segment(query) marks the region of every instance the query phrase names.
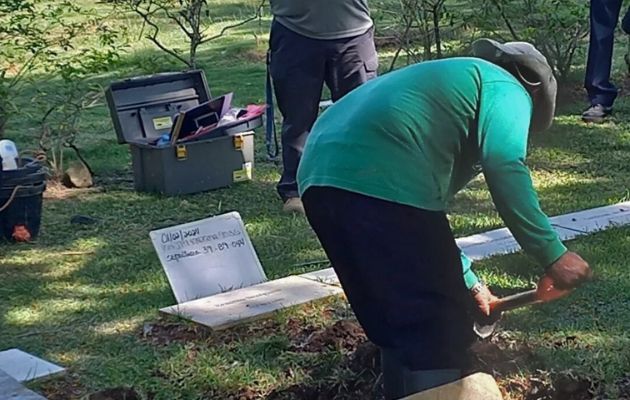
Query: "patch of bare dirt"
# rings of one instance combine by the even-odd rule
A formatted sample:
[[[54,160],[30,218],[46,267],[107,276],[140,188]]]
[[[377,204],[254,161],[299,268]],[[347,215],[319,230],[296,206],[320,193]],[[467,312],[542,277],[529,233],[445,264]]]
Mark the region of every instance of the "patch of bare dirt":
[[[77,374],[67,373],[61,377],[50,380],[44,383],[41,388],[42,394],[49,400],[59,400],[80,399],[88,390],[81,384]]]
[[[266,397],[267,400],[331,400],[380,399],[380,358],[378,348],[368,341],[364,331],[356,321],[350,320],[341,320],[324,329],[317,329],[309,328],[306,334],[294,336],[298,340],[293,347],[293,351],[320,352],[328,350],[341,351],[345,354],[336,371],[328,371],[331,375],[326,380],[310,384],[298,384],[287,388],[275,390]]]
[[[525,368],[530,368],[537,363],[531,348],[522,344],[504,338],[494,337],[490,340],[486,341],[479,341],[473,344],[470,349],[470,354],[472,365],[471,372],[476,371],[482,371],[491,374],[497,378],[511,374]]]
[[[282,326],[275,320],[270,319],[266,320],[263,320],[254,324],[247,324],[229,329],[212,332],[210,330],[210,335],[206,341],[208,345],[229,345],[233,343],[238,343],[245,337],[249,339],[267,337],[277,334],[282,331]]]
[[[495,376],[506,400],[593,400],[598,399],[599,385],[586,377],[577,376],[571,372],[558,373],[546,371],[541,361],[536,358],[531,348],[512,339],[506,335],[494,337],[490,340],[477,342],[470,348],[474,371],[483,371]],[[569,336],[554,343],[555,347],[573,346],[577,338],[573,336]],[[534,372],[524,375],[515,373],[529,370]]]
[[[84,189],[72,188],[68,188],[64,186],[61,182],[53,180],[49,180],[46,184],[46,189],[43,194],[43,199],[56,200],[61,200],[75,198],[87,194],[100,193],[105,190],[101,187],[93,187]]]
[[[367,338],[361,326],[356,321],[348,320],[341,320],[322,330],[312,331],[303,342],[299,342],[294,345],[294,350],[310,352],[321,352],[327,349],[352,352],[356,350],[359,345],[367,341]]]
[[[546,371],[539,370],[528,376],[499,380],[499,383],[506,399],[513,400],[603,400],[599,393],[600,393],[599,385],[588,378],[577,376],[570,372],[557,373],[553,373]]]
[[[166,346],[173,342],[188,342],[198,340],[202,340],[208,337],[211,331],[209,329],[197,324],[187,324],[177,323],[160,320],[153,323],[145,323],[140,334],[142,339],[152,344],[159,346]]]

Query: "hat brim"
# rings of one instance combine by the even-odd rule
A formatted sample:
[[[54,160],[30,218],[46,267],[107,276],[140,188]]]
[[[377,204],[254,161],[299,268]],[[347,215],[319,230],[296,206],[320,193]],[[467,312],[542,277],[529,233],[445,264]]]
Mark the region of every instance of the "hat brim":
[[[532,118],[529,131],[536,132],[544,131],[550,127],[554,119],[557,91],[557,83],[552,70],[545,57],[531,44],[524,42],[510,42],[503,44],[491,39],[482,38],[473,43],[473,55],[510,70],[509,66],[515,64],[519,73],[514,75],[528,92],[532,98],[534,105]]]

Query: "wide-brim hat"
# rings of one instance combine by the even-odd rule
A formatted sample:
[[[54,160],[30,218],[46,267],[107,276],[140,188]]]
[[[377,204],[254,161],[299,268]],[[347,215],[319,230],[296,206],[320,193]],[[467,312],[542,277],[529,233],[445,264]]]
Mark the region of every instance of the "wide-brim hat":
[[[543,131],[550,127],[554,119],[557,90],[557,83],[552,69],[543,54],[538,51],[532,44],[525,42],[507,42],[502,44],[494,40],[484,38],[475,41],[472,46],[473,55],[503,67],[513,74],[525,88],[533,99],[533,113],[529,131],[536,132]]]

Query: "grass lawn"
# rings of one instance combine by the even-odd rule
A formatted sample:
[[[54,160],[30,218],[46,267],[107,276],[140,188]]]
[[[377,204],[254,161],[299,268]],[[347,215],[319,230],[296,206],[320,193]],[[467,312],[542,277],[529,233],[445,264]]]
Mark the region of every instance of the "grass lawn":
[[[158,316],[158,309],[176,303],[147,233],[154,229],[236,210],[241,214],[267,276],[271,279],[324,267],[325,256],[304,217],[283,214],[275,192],[280,166],[265,160],[263,132],[258,132],[254,181],[215,191],[182,197],[165,197],[133,192],[128,147],[117,144],[105,104],[86,114],[78,144],[96,172],[96,187],[86,190],[65,190],[53,184],[46,194],[41,235],[33,244],[0,244],[0,350],[15,347],[68,367],[67,375],[31,384],[52,399],[76,398],[107,388],[132,387],[144,398],[167,399],[337,399],[376,398],[378,369],[373,354],[343,298],[322,301],[280,313],[274,318],[223,332],[211,332],[187,322]],[[567,243],[593,265],[597,279],[567,299],[506,315],[499,336],[479,350],[479,364],[496,375],[508,399],[620,399],[630,397],[630,228],[618,228]],[[555,124],[547,134],[531,138],[529,162],[544,211],[553,215],[629,200],[630,191],[630,101],[621,95],[613,121],[602,126],[585,126],[578,117],[584,101],[570,94],[561,106]],[[237,104],[263,103],[268,19],[238,28],[226,37],[201,48],[201,62],[214,96],[233,91]],[[449,215],[457,237],[502,226],[482,180],[475,180],[456,198]],[[478,263],[475,270],[501,294],[531,286],[542,271],[532,260],[519,253]],[[104,85],[120,77],[182,69],[146,41],[134,39],[115,70],[90,79]],[[12,120],[7,136],[16,140],[21,149],[36,148],[36,114],[31,103],[32,85],[18,99],[23,109],[33,111]],[[215,29],[256,5],[255,1],[221,0]],[[31,83],[53,92],[60,84],[43,73]],[[118,23],[127,25],[136,39],[141,25],[130,15],[119,15]],[[82,226],[70,224],[71,217],[78,214],[96,217],[98,224]],[[380,52],[384,67],[393,53],[385,50]],[[572,94],[580,83],[569,83],[565,90]],[[176,43],[175,26],[166,41]]]

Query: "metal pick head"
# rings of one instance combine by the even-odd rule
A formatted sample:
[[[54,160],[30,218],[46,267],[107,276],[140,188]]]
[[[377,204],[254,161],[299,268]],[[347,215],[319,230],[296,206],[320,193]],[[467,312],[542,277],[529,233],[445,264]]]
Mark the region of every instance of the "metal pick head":
[[[498,320],[490,324],[484,325],[482,325],[476,321],[474,322],[473,326],[473,330],[477,336],[478,336],[482,339],[485,339],[489,337],[494,333]]]

